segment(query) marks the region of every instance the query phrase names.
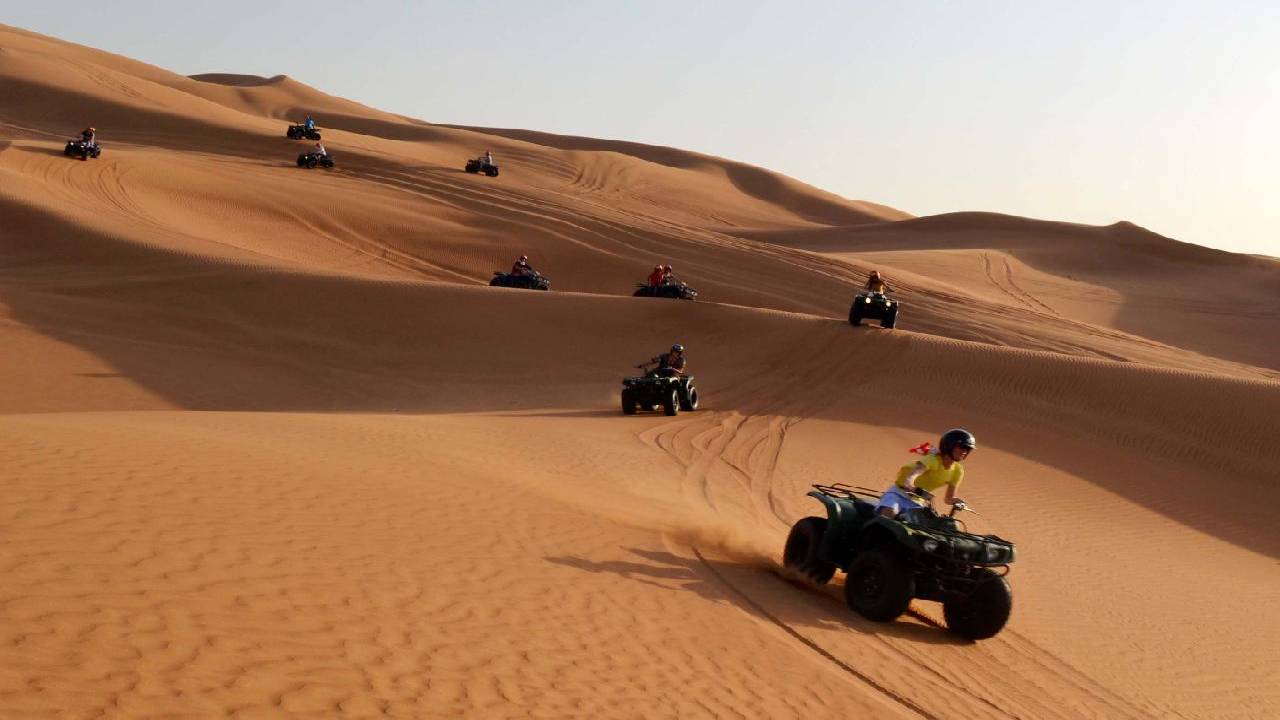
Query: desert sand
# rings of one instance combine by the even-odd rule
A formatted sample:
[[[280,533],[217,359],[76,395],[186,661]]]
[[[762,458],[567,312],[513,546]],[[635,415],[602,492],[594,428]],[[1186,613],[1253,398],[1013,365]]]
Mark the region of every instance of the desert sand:
[[[435,125],[335,98],[287,76],[179,75],[125,58],[0,25],[0,648],[0,718],[540,717],[1263,718],[1280,716],[1280,535],[1269,498],[1280,477],[1280,262],[1183,244],[1127,223],[1095,227],[974,212],[922,218],[874,202],[848,200],[759,168],[689,151],[528,131]],[[822,508],[804,494],[813,482],[884,486],[914,446],[958,425],[978,435],[961,495],[982,513],[970,525],[1016,541],[1013,618],[998,637],[973,643],[945,631],[937,603],[919,602],[897,623],[871,624],[845,608],[838,581],[819,590],[784,577],[778,559],[790,524]],[[674,341],[685,344],[704,399],[695,414],[622,416],[618,380]],[[844,315],[869,269],[879,268],[905,307],[897,330],[849,326]],[[314,114],[337,168],[300,170],[285,125]],[[630,290],[659,261],[701,291],[697,303],[632,298]],[[554,282],[547,294],[486,287],[491,274],[524,253]],[[87,124],[96,125],[105,153],[85,162],[63,156],[63,143]],[[503,170],[496,180],[462,173],[463,161],[491,149]]]

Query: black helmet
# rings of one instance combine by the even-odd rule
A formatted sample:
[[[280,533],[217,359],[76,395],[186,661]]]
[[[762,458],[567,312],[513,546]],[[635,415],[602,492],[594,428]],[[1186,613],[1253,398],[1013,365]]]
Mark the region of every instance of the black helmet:
[[[948,431],[942,435],[939,444],[940,453],[945,456],[950,454],[957,447],[972,450],[976,448],[976,440],[973,434],[966,430],[961,428],[955,428]]]
[[[684,349],[683,345],[678,343],[672,345],[671,350],[674,352],[683,353]]]

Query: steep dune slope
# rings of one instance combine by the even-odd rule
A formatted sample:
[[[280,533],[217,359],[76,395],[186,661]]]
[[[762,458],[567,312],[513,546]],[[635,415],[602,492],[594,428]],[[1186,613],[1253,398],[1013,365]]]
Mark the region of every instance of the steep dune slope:
[[[228,254],[304,271],[322,266],[334,270],[459,282],[483,282],[513,256],[528,251],[562,290],[625,294],[653,261],[669,261],[709,299],[841,317],[851,286],[868,266],[760,243],[746,230],[721,231],[731,227],[793,227],[770,233],[838,233],[814,227],[814,218],[860,223],[901,213],[869,204],[851,203],[764,171],[673,149],[512,132],[516,139],[404,120],[337,99],[327,105],[350,114],[335,117],[352,124],[352,130],[326,128],[326,140],[339,159],[338,172],[302,174],[289,164],[299,145],[280,138],[281,125],[254,112],[276,114],[299,99],[325,106],[322,95],[291,80],[214,76],[218,83],[193,80],[103,53],[11,31],[0,77],[15,100],[0,111],[12,137],[10,149],[0,157],[0,172],[10,171],[5,194],[58,215],[58,203],[72,203],[100,215],[104,188],[144,201],[136,209],[109,196],[105,207],[116,236],[220,256]],[[1235,363],[1264,364],[1265,348],[1223,352],[1220,332],[1185,345],[1158,323],[1118,325],[1139,336],[1150,325],[1161,344],[1095,326],[1107,312],[1062,313],[1027,294],[1012,307],[1000,298],[967,298],[931,278],[922,284],[904,283],[912,328],[965,339],[1183,367],[1201,367],[1209,355],[1228,359],[1215,365],[1221,372],[1258,374]],[[78,128],[84,116],[99,118],[109,150],[99,168],[70,169],[56,154],[60,135],[39,127]],[[487,182],[458,172],[459,161],[480,147],[492,147],[508,165],[501,182]],[[869,235],[919,222],[863,225]],[[1225,330],[1247,327],[1255,315],[1271,318],[1265,306]],[[195,86],[208,97],[180,90]]]
[[[972,718],[1270,717],[1280,710],[1280,692],[1266,682],[1280,626],[1279,536],[1261,498],[1280,463],[1271,427],[1280,410],[1274,359],[1276,266],[1178,244],[1131,228],[1088,228],[985,215],[911,219],[883,206],[844,200],[756,168],[667,148],[532,133],[433,126],[336,99],[283,77],[181,76],[105,53],[2,27],[0,34],[0,226],[0,450],[7,459],[0,473],[0,713],[24,717],[162,716],[651,717],[702,716]],[[975,645],[945,633],[932,603],[887,626],[864,621],[843,608],[839,583],[818,590],[784,579],[775,560],[790,523],[819,509],[804,493],[813,481],[883,486],[915,445],[956,424],[980,437],[962,493],[983,515],[969,522],[1017,541],[1014,618],[1001,636]],[[623,417],[617,408],[618,378],[674,340],[689,346],[705,407],[691,415]],[[843,317],[851,290],[872,266],[887,268],[909,309],[900,331],[848,327]],[[1179,309],[1176,287],[1206,280],[1242,312],[1237,324],[1216,322],[1212,343],[1173,329],[1206,309]],[[314,110],[340,166],[331,173],[297,170],[281,120]],[[630,286],[657,260],[670,260],[708,302],[682,303],[629,298]],[[487,288],[488,273],[525,251],[554,278],[550,294]],[[90,163],[63,158],[60,142],[89,116],[103,132],[106,154]],[[489,146],[505,165],[497,182],[462,174],[459,160]]]

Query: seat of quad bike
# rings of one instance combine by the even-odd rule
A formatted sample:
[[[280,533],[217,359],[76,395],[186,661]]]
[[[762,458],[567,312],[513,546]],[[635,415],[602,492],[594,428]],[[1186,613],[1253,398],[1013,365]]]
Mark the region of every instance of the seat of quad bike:
[[[875,505],[869,502],[856,499],[853,503],[857,518],[861,522],[868,521],[876,516]]]

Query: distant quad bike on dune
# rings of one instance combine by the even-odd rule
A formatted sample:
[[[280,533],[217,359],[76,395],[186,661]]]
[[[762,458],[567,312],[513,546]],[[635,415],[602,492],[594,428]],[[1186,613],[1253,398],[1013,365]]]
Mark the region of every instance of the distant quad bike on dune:
[[[498,165],[486,163],[482,158],[477,158],[468,160],[464,168],[465,172],[474,174],[478,173],[482,173],[489,177],[496,177],[500,174]]]
[[[658,369],[651,369],[651,364],[637,365],[636,368],[646,370],[645,376],[624,378],[621,394],[621,403],[623,414],[636,414],[639,410],[652,411],[660,407],[667,416],[675,416],[681,411],[695,411],[699,404],[699,395],[694,383],[695,377],[673,374],[668,374]]]
[[[895,327],[900,305],[897,301],[890,299],[886,294],[878,292],[868,292],[856,295],[852,303],[849,314],[849,322],[855,326],[860,325],[862,320],[867,319],[879,320],[881,328],[891,329]]]
[[[316,153],[306,153],[298,155],[297,166],[310,169],[319,166],[330,168],[334,167],[334,162],[331,155]]]
[[[314,128],[308,129],[302,124],[294,124],[289,126],[286,132],[287,137],[294,140],[305,139],[317,141],[321,141],[321,133]]]
[[[83,161],[91,157],[96,159],[100,156],[102,148],[97,142],[90,143],[82,139],[71,139],[67,143],[64,149],[64,155],[68,157],[78,157]]]
[[[633,294],[634,297],[655,297],[690,300],[696,300],[698,292],[683,282],[671,282],[654,286],[650,284],[638,283],[637,288]]]
[[[539,290],[545,291],[549,290],[551,282],[548,278],[539,273],[531,275],[515,275],[494,270],[494,276],[488,284],[492,287],[504,287]]]
[[[817,485],[807,494],[824,504],[828,517],[804,517],[792,527],[783,552],[783,566],[819,585],[827,583],[838,568],[846,572],[845,595],[848,606],[873,622],[891,622],[904,613],[913,598],[942,602],[946,624],[953,633],[972,640],[991,638],[1003,629],[1012,609],[1012,591],[1005,577],[1016,556],[1013,543],[992,535],[968,533],[955,514],[968,509],[958,502],[948,515],[941,515],[929,504],[888,519],[875,511],[879,493],[866,489],[837,485]]]

